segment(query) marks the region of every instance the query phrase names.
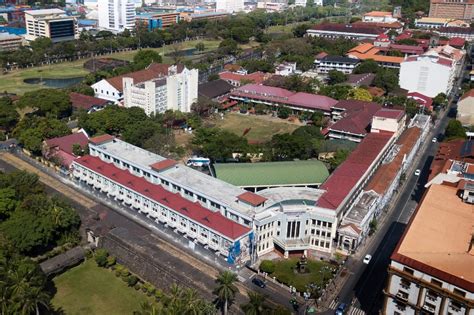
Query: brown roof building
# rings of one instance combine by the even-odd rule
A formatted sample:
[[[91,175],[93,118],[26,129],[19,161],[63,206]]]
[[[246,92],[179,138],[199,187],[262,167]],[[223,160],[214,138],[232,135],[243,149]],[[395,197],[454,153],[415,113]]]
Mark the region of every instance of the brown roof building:
[[[459,1],[455,0],[430,0],[430,6],[429,17],[440,18],[459,19],[467,21],[472,21],[474,16],[474,1],[470,0],[463,0]]]

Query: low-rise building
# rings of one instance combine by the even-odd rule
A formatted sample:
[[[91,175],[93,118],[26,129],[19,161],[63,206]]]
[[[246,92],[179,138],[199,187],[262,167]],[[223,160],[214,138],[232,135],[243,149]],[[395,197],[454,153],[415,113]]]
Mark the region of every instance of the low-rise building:
[[[463,165],[467,168],[465,174],[439,174],[430,183],[403,236],[392,255],[388,271],[388,279],[386,289],[384,290],[385,300],[383,313],[388,314],[415,314],[419,313],[442,314],[474,314],[474,308],[474,241],[472,228],[474,220],[472,199],[468,199],[474,194],[474,183],[472,179],[474,175],[474,165]],[[459,167],[458,163],[452,162],[452,166]],[[440,176],[439,182],[435,179]]]
[[[331,107],[337,103],[337,101],[331,98],[326,96],[300,92],[296,93],[282,88],[253,84],[248,84],[246,85],[234,90],[230,94],[230,98],[237,101],[247,103],[254,103],[277,107],[284,106],[296,111],[321,111],[327,114],[331,111]]]
[[[318,72],[318,73],[325,74],[332,70],[336,70],[342,72],[346,74],[351,74],[356,66],[361,60],[353,58],[338,56],[326,56],[323,58],[315,61],[315,66]]]
[[[468,27],[441,27],[436,31],[438,32],[440,36],[442,36],[450,38],[457,37],[465,39],[467,41],[473,41],[474,39],[474,28]]]
[[[85,110],[88,114],[102,109],[106,107],[110,102],[110,101],[74,92],[69,93],[71,104],[74,110]]]
[[[376,27],[366,26],[354,26],[350,24],[325,23],[321,24],[318,24],[307,30],[307,35],[313,37],[334,38],[343,38],[357,40],[375,39],[379,35],[386,32],[384,30]]]
[[[176,24],[180,21],[180,12],[169,12],[167,13],[144,13],[136,15],[136,23],[145,27],[150,31],[157,29],[163,29],[167,28]]]
[[[77,21],[75,17],[66,15],[65,11],[58,9],[42,9],[38,10],[24,11],[26,28],[27,32],[24,38],[29,41],[34,41],[35,39],[43,37],[50,38],[53,43],[64,41],[74,40],[77,36]]]
[[[430,4],[429,17],[433,18],[437,18],[458,19],[468,22],[472,21],[474,17],[474,2],[467,0],[463,0],[459,1],[455,0],[430,0]]]
[[[297,70],[296,69],[296,62],[284,62],[280,64],[275,68],[275,73],[276,75],[287,76],[295,74]]]
[[[3,51],[12,51],[16,50],[21,46],[23,41],[22,37],[13,34],[5,33],[0,33],[0,52]]]
[[[370,43],[363,43],[351,49],[347,52],[346,56],[362,60],[366,60],[370,59],[375,61],[381,66],[389,68],[400,68],[400,65],[404,59],[403,57],[389,56],[384,55],[381,47],[376,47]]]
[[[198,70],[194,69],[190,70],[180,65],[176,66],[169,66],[167,74],[156,77],[150,80],[135,82],[135,78],[123,76],[123,85],[124,107],[138,107],[143,109],[147,115],[153,115],[163,113],[168,110],[187,112],[191,112],[191,105],[198,99]]]
[[[211,81],[203,83],[198,85],[198,93],[199,97],[205,97],[209,99],[217,101],[224,96],[228,95],[234,86],[226,81],[219,79],[220,80]]]
[[[456,65],[454,60],[441,57],[435,52],[431,52],[423,55],[411,56],[405,59],[401,64],[399,80],[399,84],[402,89],[406,89],[410,92],[417,92],[430,97],[434,97],[440,93],[444,93],[448,96],[451,91],[454,83],[456,72],[457,72]],[[432,79],[436,77],[436,81]]]
[[[474,89],[471,89],[462,96],[459,100],[457,104],[457,119],[461,122],[463,126],[474,126]]]
[[[385,23],[389,23],[396,22],[399,20],[397,18],[393,17],[392,12],[382,11],[370,11],[372,12],[365,13],[362,18],[362,21],[365,22]]]
[[[432,105],[433,103],[432,98],[417,92],[412,92],[407,94],[407,98],[409,98],[414,100],[421,106],[425,108],[430,111],[433,111],[433,107]]]
[[[45,159],[52,160],[62,167],[66,169],[70,168],[74,160],[80,156],[74,153],[74,145],[79,145],[82,149],[86,149],[88,144],[88,136],[85,131],[81,130],[81,131],[66,136],[49,139],[44,141],[43,144],[42,153]]]
[[[272,75],[259,71],[248,74],[239,72],[224,71],[224,72],[219,73],[219,78],[229,83],[235,87],[239,87],[246,84],[250,83],[261,84]]]
[[[257,8],[259,9],[263,9],[267,12],[280,12],[286,9],[288,6],[286,2],[276,2],[262,1],[258,1],[257,4]]]
[[[438,29],[442,27],[469,27],[469,23],[465,22],[467,21],[453,19],[451,18],[445,18],[425,17],[421,17],[423,18],[416,19],[415,22],[415,26],[419,28],[434,29]]]

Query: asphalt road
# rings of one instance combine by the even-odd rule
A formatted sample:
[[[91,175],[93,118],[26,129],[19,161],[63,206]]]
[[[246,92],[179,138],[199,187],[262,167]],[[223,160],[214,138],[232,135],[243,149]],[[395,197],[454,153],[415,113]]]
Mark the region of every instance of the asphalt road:
[[[387,268],[390,262],[390,257],[397,244],[400,239],[411,216],[422,197],[425,190],[424,185],[426,184],[431,163],[438,147],[438,143],[431,143],[432,137],[437,137],[441,138],[447,125],[449,118],[453,113],[453,109],[451,106],[451,111],[444,115],[434,129],[428,135],[425,141],[429,141],[414,169],[421,169],[421,176],[416,176],[412,173],[407,175],[407,182],[405,187],[399,196],[394,209],[389,213],[384,223],[373,237],[368,240],[369,244],[364,252],[358,257],[363,257],[367,254],[372,254],[372,259],[368,265],[363,264],[361,258],[356,258],[350,257],[347,262],[345,267],[349,269],[349,276],[339,293],[339,303],[344,302],[350,304],[354,297],[356,300],[354,305],[368,314],[378,314],[383,305],[383,290],[386,284],[387,276]],[[334,314],[333,309],[326,312],[326,314]]]

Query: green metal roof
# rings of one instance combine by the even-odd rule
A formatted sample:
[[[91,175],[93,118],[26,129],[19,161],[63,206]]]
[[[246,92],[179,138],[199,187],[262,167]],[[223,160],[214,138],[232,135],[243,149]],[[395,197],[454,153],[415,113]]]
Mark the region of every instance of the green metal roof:
[[[258,163],[218,163],[214,164],[214,168],[216,177],[233,185],[242,187],[263,186],[294,185],[311,185],[323,183],[329,175],[328,171],[323,162],[316,160],[305,160],[303,161],[262,162]]]

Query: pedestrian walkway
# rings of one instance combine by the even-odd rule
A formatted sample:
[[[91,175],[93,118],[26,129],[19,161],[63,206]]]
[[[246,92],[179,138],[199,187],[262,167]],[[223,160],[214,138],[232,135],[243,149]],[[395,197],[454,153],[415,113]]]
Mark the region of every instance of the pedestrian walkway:
[[[351,306],[351,307],[348,312],[347,314],[352,315],[365,315],[366,313],[366,312],[356,307]]]
[[[337,306],[337,302],[334,300],[333,299],[329,306],[330,311],[331,310],[335,310]]]

